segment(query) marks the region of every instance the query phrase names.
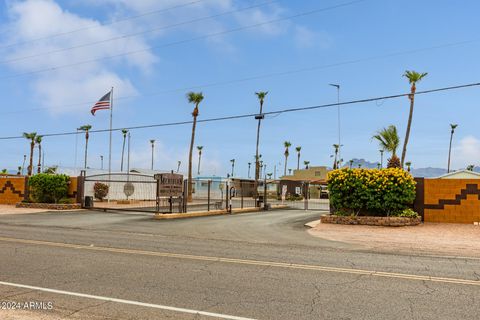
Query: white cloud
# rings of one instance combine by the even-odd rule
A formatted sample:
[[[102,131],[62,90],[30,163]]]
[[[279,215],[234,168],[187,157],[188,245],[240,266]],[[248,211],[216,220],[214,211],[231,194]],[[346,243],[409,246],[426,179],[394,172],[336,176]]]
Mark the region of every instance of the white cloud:
[[[145,39],[138,37],[118,40],[99,45],[82,47],[71,50],[60,51],[64,49],[120,36],[124,33],[119,29],[112,26],[101,26],[99,22],[88,18],[84,18],[64,10],[54,0],[28,0],[23,2],[15,1],[9,2],[8,7],[10,22],[9,28],[15,31],[12,36],[6,43],[25,43],[21,45],[12,47],[3,57],[9,67],[18,72],[32,72],[57,66],[67,65],[72,63],[109,57],[125,51],[145,50],[140,53],[112,59],[101,60],[83,64],[70,68],[60,68],[54,72],[40,73],[33,78],[32,86],[39,101],[45,106],[49,107],[52,113],[68,112],[76,109],[62,108],[66,103],[90,101],[94,101],[102,94],[112,86],[122,90],[122,94],[127,95],[137,92],[128,79],[123,78],[114,71],[119,67],[126,64],[143,71],[148,71],[156,61],[156,57],[147,48]],[[71,34],[40,41],[30,41],[36,39],[48,37],[64,32],[85,28],[95,26],[95,27]],[[60,52],[42,55],[46,52],[53,52],[59,50]],[[26,59],[21,58],[39,55],[39,56]]]
[[[325,32],[315,32],[308,28],[304,26],[297,25],[294,29],[294,40],[297,47],[301,49],[306,48],[317,46],[323,49],[326,49],[330,47],[332,41],[330,36]]]
[[[181,161],[180,172],[186,175],[188,172],[188,148],[176,149],[168,148],[161,140],[156,140],[155,144],[154,161],[154,168],[157,170],[176,170],[179,160]],[[133,148],[130,156],[131,162],[131,168],[150,168],[151,164],[151,146],[149,142],[144,142],[139,146]],[[205,153],[202,155],[201,166],[201,175],[221,175],[224,170],[218,159]],[[192,171],[196,177],[198,161],[198,155],[195,148],[194,150]]]
[[[459,141],[458,145],[452,148],[452,162],[456,168],[464,168],[471,164],[479,165],[480,153],[480,140],[473,136],[466,136]]]

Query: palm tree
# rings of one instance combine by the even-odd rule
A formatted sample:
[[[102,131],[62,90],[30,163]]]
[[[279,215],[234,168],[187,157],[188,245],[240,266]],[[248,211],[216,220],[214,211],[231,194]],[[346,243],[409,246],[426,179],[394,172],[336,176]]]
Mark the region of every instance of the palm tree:
[[[471,171],[473,171],[475,167],[475,165],[471,164],[467,166],[466,169],[466,170]]]
[[[255,165],[255,183],[258,184],[258,180],[260,176],[259,155],[259,145],[260,131],[261,121],[263,118],[263,108],[264,100],[268,93],[269,92],[265,92],[261,91],[259,92],[255,92],[260,104],[260,112],[258,116],[256,116],[256,119],[258,119],[257,132],[256,142]]]
[[[195,105],[194,109],[192,113],[193,119],[191,138],[189,153],[188,177],[188,186],[187,201],[190,202],[192,201],[193,184],[192,183],[192,163],[193,149],[195,137],[195,132],[196,128],[197,118],[199,114],[199,104],[203,101],[204,97],[202,92],[194,93],[196,92],[191,92],[187,93],[188,103],[192,103]]]
[[[177,168],[176,172],[178,173],[181,165],[181,161],[179,161],[181,160],[177,161]]]
[[[296,149],[297,155],[297,170],[299,170],[300,161],[301,153],[300,154],[302,147],[300,146],[298,146],[294,149]]]
[[[451,150],[453,135],[455,130],[458,125],[456,124],[450,124],[451,128],[451,132],[449,148],[448,159],[448,166],[447,173],[451,172],[450,171],[450,164],[451,154]]]
[[[198,162],[197,175],[200,175],[200,171],[201,161],[202,152],[203,146],[197,146],[198,154]]]
[[[398,135],[397,129],[394,125],[390,125],[390,126],[379,131],[375,134],[372,138],[377,140],[381,149],[386,151],[391,152],[392,156],[388,161],[387,167],[401,167],[400,161],[396,155],[396,151],[400,143],[400,139]]]
[[[35,139],[35,143],[38,144],[38,148],[39,154],[38,158],[37,173],[41,173],[41,163],[42,151],[41,144],[43,136],[39,135],[37,135]]]
[[[309,167],[310,161],[304,161],[305,168],[308,169]]]
[[[340,146],[339,144],[333,144],[335,154],[334,159],[333,170],[338,169],[338,164],[337,159]]]
[[[89,134],[89,130],[91,130],[92,126],[90,125],[84,125],[80,127],[76,130],[85,131],[85,146],[84,163],[84,169],[88,168],[87,167],[87,162],[88,146]]]
[[[251,166],[251,162],[248,162],[248,178],[250,178],[250,172]]]
[[[352,168],[354,161],[352,158],[349,162],[349,164],[350,170]]]
[[[287,171],[287,165],[289,153],[289,148],[291,145],[292,144],[288,141],[285,141],[284,144],[283,143],[285,149],[284,154],[285,158],[284,171],[284,175],[286,175]]]
[[[407,147],[409,139],[412,120],[413,115],[414,103],[416,88],[416,83],[422,80],[429,73],[419,73],[415,71],[411,70],[411,71],[407,70],[403,76],[406,77],[411,85],[411,91],[409,95],[410,103],[410,107],[408,120],[404,143],[402,152],[401,161],[401,167],[403,168],[404,163],[406,155]]]
[[[405,164],[407,167],[407,171],[410,172],[411,170],[411,164],[413,164],[409,161],[408,160]]]
[[[36,137],[38,133],[34,132],[28,133],[24,132],[23,135],[23,137],[30,141],[30,158],[29,165],[27,171],[28,176],[30,176],[32,175],[33,167],[33,155]]]
[[[126,142],[126,138],[128,133],[128,131],[127,129],[123,129],[121,130],[123,137],[122,151],[121,160],[121,170],[119,171],[123,172],[124,155],[125,146]]]

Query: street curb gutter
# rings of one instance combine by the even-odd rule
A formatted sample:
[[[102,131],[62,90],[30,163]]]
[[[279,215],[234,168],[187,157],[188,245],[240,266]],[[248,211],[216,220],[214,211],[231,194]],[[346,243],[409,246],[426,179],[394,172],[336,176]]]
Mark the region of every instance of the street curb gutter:
[[[316,220],[309,222],[303,225],[306,227],[309,228],[313,228],[317,226],[320,222],[320,220]]]
[[[263,208],[246,208],[242,209],[232,209],[232,213],[225,210],[200,211],[194,212],[185,213],[163,214],[155,214],[153,218],[157,220],[183,219],[188,218],[199,217],[212,216],[223,215],[234,214],[238,214],[264,211]],[[285,209],[289,206],[281,205],[276,206],[272,206],[270,210],[279,209]]]

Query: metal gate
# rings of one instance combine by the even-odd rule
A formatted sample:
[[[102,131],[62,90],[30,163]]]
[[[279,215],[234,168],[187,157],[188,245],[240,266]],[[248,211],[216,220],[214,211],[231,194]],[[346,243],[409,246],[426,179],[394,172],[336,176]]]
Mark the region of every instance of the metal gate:
[[[142,212],[156,213],[169,212],[182,212],[183,203],[171,197],[166,197],[158,196],[158,180],[154,179],[154,176],[134,173],[112,173],[110,174],[100,174],[88,176],[83,176],[83,201],[82,203],[85,208],[105,210],[118,210]]]

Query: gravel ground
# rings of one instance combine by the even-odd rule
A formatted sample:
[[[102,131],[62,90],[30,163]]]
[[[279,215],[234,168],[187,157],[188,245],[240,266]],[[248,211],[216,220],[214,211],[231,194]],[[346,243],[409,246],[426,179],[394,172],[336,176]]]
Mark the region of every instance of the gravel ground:
[[[348,225],[326,224],[319,223],[308,231],[313,236],[328,240],[364,246],[366,249],[386,251],[424,253],[428,254],[461,256],[472,257],[480,257],[480,226],[461,224],[451,224],[427,223],[411,227],[387,227]]]

